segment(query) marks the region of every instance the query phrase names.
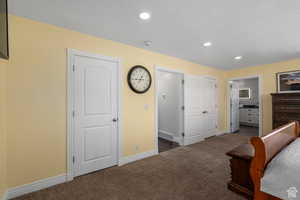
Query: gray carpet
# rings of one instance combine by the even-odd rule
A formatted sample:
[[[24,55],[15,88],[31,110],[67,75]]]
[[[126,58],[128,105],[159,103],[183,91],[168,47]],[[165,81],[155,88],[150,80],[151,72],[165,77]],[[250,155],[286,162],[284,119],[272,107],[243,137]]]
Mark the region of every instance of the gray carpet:
[[[230,178],[229,158],[224,153],[240,144],[248,141],[249,137],[235,134],[215,137],[199,143],[184,147],[179,147],[152,157],[120,167],[114,167],[76,178],[74,181],[55,186],[50,188],[20,197],[15,199],[22,200],[203,200],[239,200],[244,198],[232,192],[227,189],[227,182]]]
[[[173,142],[160,138],[158,138],[158,148],[160,153],[171,150],[172,149],[179,147],[179,144],[175,143],[177,142]]]

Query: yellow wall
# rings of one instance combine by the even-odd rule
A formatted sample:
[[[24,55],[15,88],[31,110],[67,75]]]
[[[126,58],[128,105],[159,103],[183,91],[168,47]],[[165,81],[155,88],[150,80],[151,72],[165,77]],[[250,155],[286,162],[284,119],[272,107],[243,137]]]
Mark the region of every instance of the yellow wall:
[[[225,74],[228,79],[232,78],[249,76],[256,75],[260,75],[262,79],[262,94],[263,125],[263,134],[269,133],[272,129],[272,104],[271,93],[276,93],[276,73],[280,72],[296,70],[300,70],[300,59],[293,60],[264,65],[244,68],[237,70],[226,71]]]
[[[6,125],[5,121],[6,117],[5,116],[6,111],[5,113],[6,89],[6,61],[0,59],[0,200],[3,195],[6,189],[6,129]]]
[[[126,81],[126,75],[130,67],[137,64],[145,65],[153,75],[153,65],[158,65],[178,69],[190,74],[213,75],[219,80],[219,101],[220,105],[219,122],[220,131],[225,129],[225,103],[225,82],[222,71],[152,52],[115,42],[98,38],[72,31],[14,16],[10,16],[10,37],[11,57],[7,69],[7,118],[8,152],[7,158],[8,166],[8,186],[12,187],[28,183],[37,180],[62,174],[66,172],[66,48],[71,48],[103,55],[117,57],[122,60],[123,70],[124,89],[122,93],[123,97],[123,151],[125,156],[147,151],[154,149],[154,91],[153,87],[145,94],[139,95],[132,92],[128,87]],[[149,104],[149,110],[144,110],[144,104]],[[139,145],[139,152],[135,151],[135,145]]]
[[[10,15],[10,40],[11,56],[6,68],[0,62],[1,72],[1,87],[6,78],[7,91],[0,93],[2,101],[6,99],[6,122],[1,130],[6,130],[7,136],[7,149],[1,155],[7,153],[7,187],[13,187],[65,173],[66,169],[66,49],[70,48],[119,58],[122,60],[123,70],[124,89],[122,93],[123,102],[123,134],[122,141],[124,156],[136,154],[154,149],[154,104],[155,100],[153,87],[145,94],[139,95],[132,92],[128,87],[126,81],[126,75],[130,67],[137,64],[145,65],[153,75],[155,65],[177,69],[190,74],[208,75],[215,76],[219,83],[219,123],[220,131],[227,129],[225,124],[226,120],[226,81],[230,78],[261,74],[263,79],[263,112],[264,132],[271,130],[271,101],[269,93],[276,91],[275,78],[275,72],[299,69],[300,60],[272,64],[229,71],[223,71],[208,67],[202,66],[173,57],[163,55],[115,42],[87,35],[42,23]],[[5,158],[3,164],[1,158],[0,187],[4,179]],[[0,134],[0,146],[6,145],[5,134]],[[149,104],[149,109],[144,111],[144,104]],[[139,145],[139,151],[135,150],[135,145]],[[2,119],[5,112],[1,111]]]

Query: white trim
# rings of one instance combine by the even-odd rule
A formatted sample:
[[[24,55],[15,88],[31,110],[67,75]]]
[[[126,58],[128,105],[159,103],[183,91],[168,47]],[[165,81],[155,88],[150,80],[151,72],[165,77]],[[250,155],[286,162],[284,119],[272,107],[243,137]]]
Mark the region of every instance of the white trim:
[[[201,135],[196,135],[198,136],[189,137],[185,138],[184,141],[184,146],[185,146],[196,143],[200,142],[205,140],[205,137]]]
[[[182,136],[177,136],[177,137],[173,135],[177,135],[176,134],[168,132],[169,131],[159,130],[158,131],[158,137],[169,141],[178,143],[181,147],[183,144]]]
[[[173,142],[174,142],[173,137],[167,134],[165,134],[161,132],[158,133],[158,138],[163,138],[161,139],[167,140]]]
[[[150,157],[158,154],[158,151],[155,149],[152,150],[147,152],[144,152],[133,155],[124,157],[123,156],[120,160],[119,164],[120,166],[136,161],[147,158],[148,157]]]
[[[123,106],[123,97],[122,93],[124,85],[123,84],[123,73],[122,62],[119,58],[118,61],[118,69],[119,67],[118,74],[118,111],[118,166],[120,166],[120,159],[122,158],[123,154],[123,144],[122,146],[123,136],[122,132],[123,128],[123,120],[122,116]]]
[[[74,120],[72,116],[72,113],[74,109],[74,76],[73,69],[74,61],[73,59],[75,55],[85,56],[88,57],[92,57],[117,63],[118,69],[117,69],[118,93],[118,107],[117,111],[118,121],[118,147],[117,164],[120,165],[120,159],[122,156],[122,98],[122,91],[123,87],[121,59],[106,56],[98,55],[99,54],[89,53],[85,52],[68,48],[67,51],[67,180],[70,181],[74,179],[74,171],[73,158],[75,152],[74,149]]]
[[[17,197],[30,193],[44,189],[59,184],[63,183],[67,181],[67,177],[66,174],[62,174],[62,175],[57,176],[44,179],[40,180],[27,184],[8,189],[7,194],[7,199],[11,199]]]
[[[1,199],[2,200],[8,200],[8,195],[7,191],[5,191]]]
[[[156,65],[155,68],[155,128],[155,132],[154,134],[155,138],[154,143],[155,141],[155,148],[157,152],[159,151],[158,148],[158,131],[159,133],[158,126],[158,86],[158,79],[157,74],[158,76],[158,71],[166,72],[177,73],[182,75],[183,81],[185,78],[185,73],[179,70],[170,69],[165,67],[163,67]],[[184,130],[185,125],[184,114],[184,110],[183,112],[183,132]],[[185,104],[184,93],[184,87],[182,87],[183,91],[183,104]],[[182,142],[179,142],[180,145],[184,144],[183,143],[183,138],[181,137]],[[178,140],[180,140],[179,138]]]
[[[155,67],[156,71],[160,71],[167,72],[175,73],[184,74],[184,72],[180,70],[171,69],[164,67],[163,67],[156,65]]]
[[[188,140],[187,138],[184,142],[186,143],[183,145],[188,145],[200,142],[208,138],[206,138],[202,136],[196,136],[192,137],[191,136]],[[227,131],[223,131],[215,130],[217,131],[213,133],[212,136],[208,137],[209,138],[214,136],[218,136],[228,134],[228,132]]]
[[[159,129],[158,132],[158,137],[160,137],[167,140],[172,141],[174,141],[174,137],[172,137],[176,134],[172,133],[162,130]]]
[[[226,131],[217,131],[216,133],[216,137],[217,136],[228,134],[228,132]]]
[[[263,89],[262,76],[260,75],[254,75],[252,76],[238,77],[232,78],[227,80],[227,128],[228,133],[231,133],[231,124],[230,126],[231,119],[230,114],[231,110],[230,99],[230,81],[235,81],[249,79],[258,78],[259,84],[259,136],[262,136],[263,134],[263,102],[262,104],[263,98]]]
[[[159,152],[158,143],[158,130],[159,132],[158,127],[158,97],[157,93],[158,87],[158,78],[157,80],[158,71],[155,66],[155,73],[154,71],[155,79],[154,83],[155,101],[155,111],[154,118],[155,126],[154,131],[155,131],[154,135],[154,139],[155,149],[158,153]]]

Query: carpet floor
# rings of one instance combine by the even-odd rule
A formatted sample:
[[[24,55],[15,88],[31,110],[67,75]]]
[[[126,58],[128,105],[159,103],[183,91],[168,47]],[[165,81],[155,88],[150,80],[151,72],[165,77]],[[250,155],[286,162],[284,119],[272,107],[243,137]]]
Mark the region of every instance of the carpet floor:
[[[158,138],[158,145],[159,153],[160,153],[171,150],[172,149],[179,147],[179,144],[178,144],[174,142],[169,141],[161,138]]]
[[[122,166],[109,168],[74,179],[74,181],[62,184],[17,198],[14,200],[203,200],[244,200],[244,198],[232,192],[227,189],[227,183],[230,178],[229,158],[224,154],[228,151],[242,143],[248,142],[249,137],[235,134],[212,137],[202,142],[184,147],[179,147],[152,157]]]

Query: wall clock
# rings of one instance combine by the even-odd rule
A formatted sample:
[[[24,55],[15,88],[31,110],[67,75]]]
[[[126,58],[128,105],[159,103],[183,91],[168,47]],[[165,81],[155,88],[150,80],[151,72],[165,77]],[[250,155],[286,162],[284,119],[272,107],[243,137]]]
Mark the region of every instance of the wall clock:
[[[151,86],[152,79],[151,76],[150,72],[144,67],[139,65],[132,67],[128,73],[127,79],[129,86],[134,92],[139,93],[144,93],[148,91]]]

